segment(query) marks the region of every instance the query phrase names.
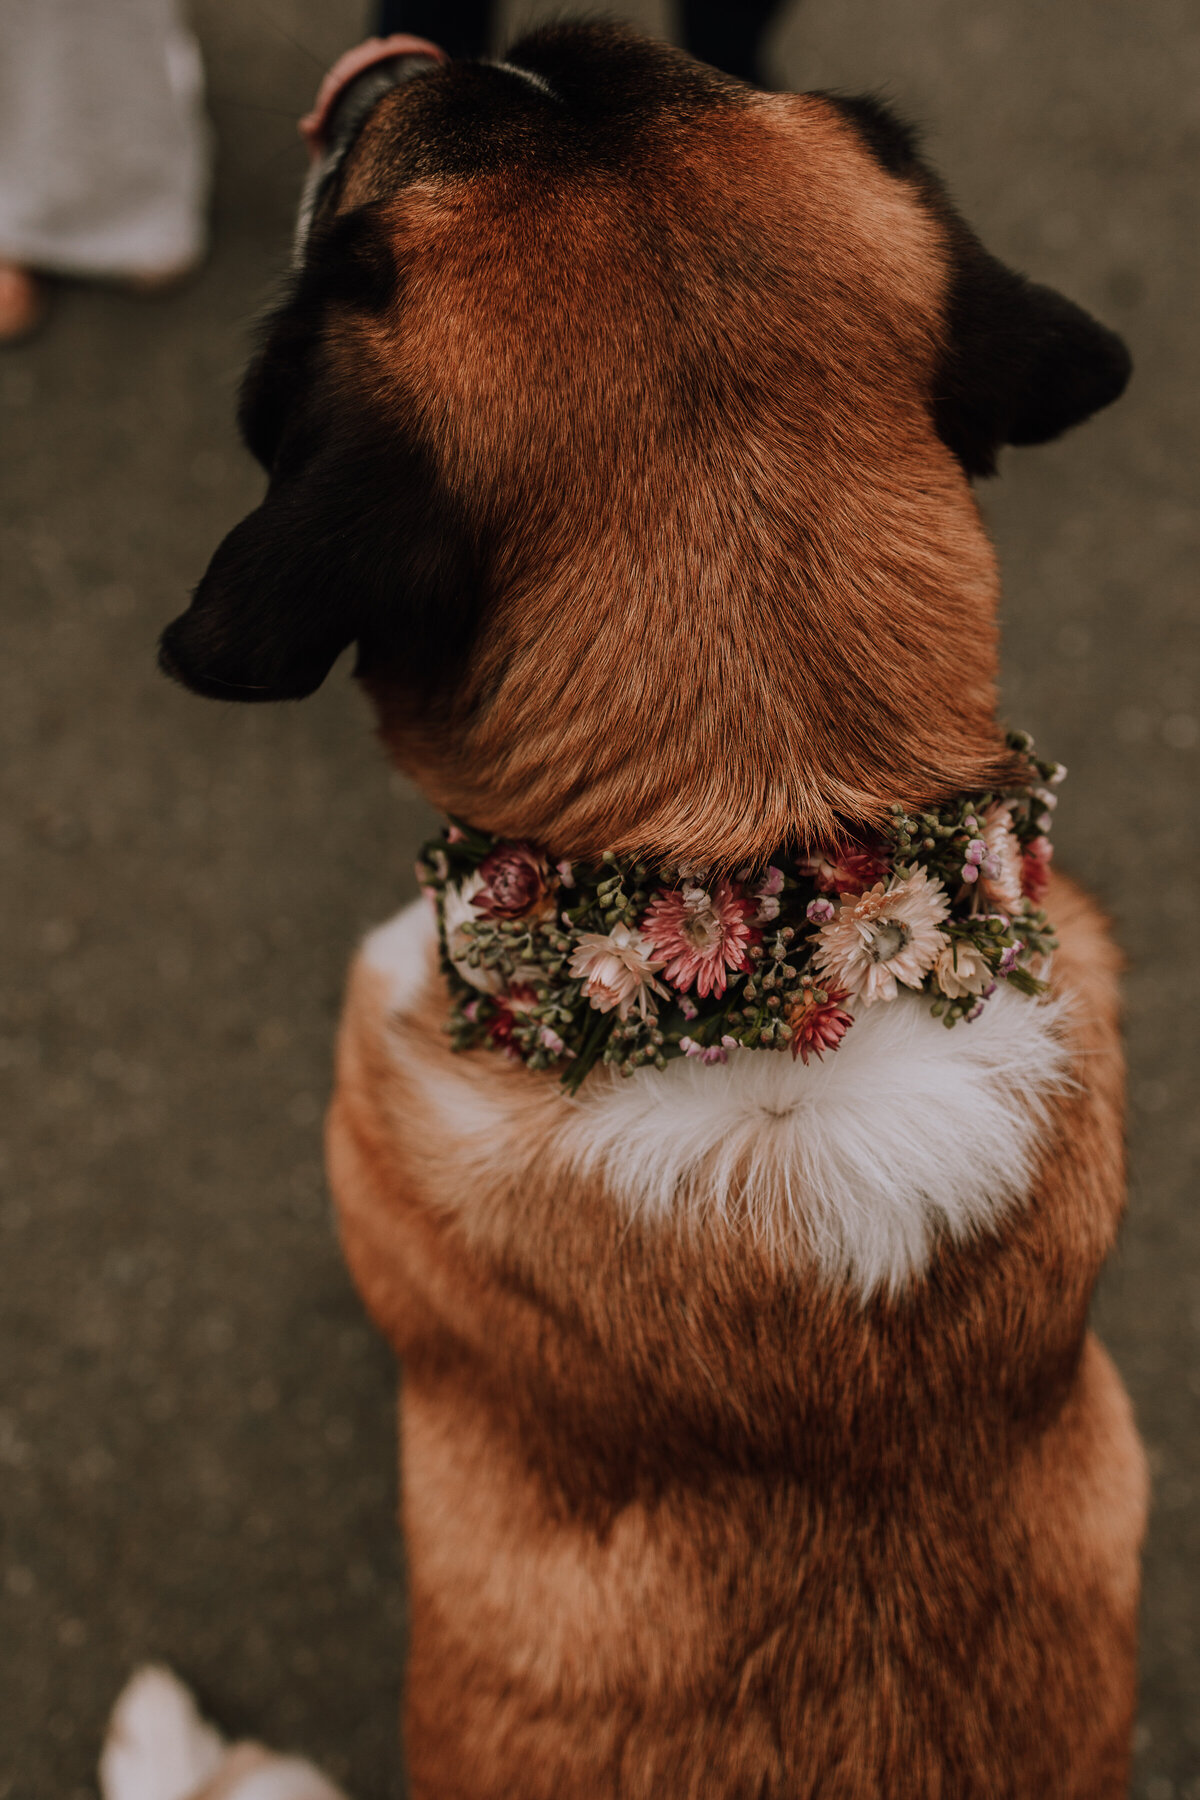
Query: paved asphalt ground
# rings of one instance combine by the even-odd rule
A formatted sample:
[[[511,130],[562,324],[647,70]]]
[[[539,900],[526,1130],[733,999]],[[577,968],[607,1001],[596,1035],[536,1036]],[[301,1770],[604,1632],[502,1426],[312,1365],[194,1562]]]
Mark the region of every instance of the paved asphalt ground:
[[[394,1721],[403,1653],[404,1581],[395,1534],[391,1362],[362,1321],[330,1232],[318,1142],[342,972],[357,935],[407,897],[424,807],[388,777],[344,670],[306,706],[246,712],[193,700],[155,675],[154,638],[261,484],[232,434],[232,397],[251,318],[282,264],[301,160],[292,127],[329,59],[364,33],[360,0],[198,0],[221,155],[212,262],[185,293],[158,303],[65,286],[48,329],[27,348],[0,353],[0,740],[2,1160],[0,1214],[0,1800],[76,1800],[88,1794],[106,1709],[132,1665],[150,1656],[178,1667],[224,1726],[309,1751],[367,1800],[402,1792]],[[1144,1800],[1200,1795],[1200,1642],[1198,1638],[1200,1229],[1196,1208],[1198,658],[1196,444],[1200,31],[1184,0],[807,0],[776,34],[777,70],[791,84],[883,88],[928,126],[933,154],[992,247],[1085,302],[1130,336],[1139,374],[1125,403],[1056,448],[1013,454],[985,499],[1006,567],[1005,707],[1073,770],[1059,815],[1059,856],[1102,896],[1129,956],[1132,1206],[1096,1315],[1134,1396],[1155,1472],[1155,1504],[1146,1568],[1142,1710],[1135,1791]]]

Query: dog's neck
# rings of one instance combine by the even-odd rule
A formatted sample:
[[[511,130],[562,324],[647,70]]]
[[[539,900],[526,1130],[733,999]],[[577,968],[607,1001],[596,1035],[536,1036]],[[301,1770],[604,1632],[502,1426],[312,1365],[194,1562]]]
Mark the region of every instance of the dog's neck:
[[[830,491],[772,491],[770,517],[756,532],[699,494],[684,501],[666,478],[637,502],[623,491],[611,498],[629,530],[599,537],[594,518],[564,516],[550,548],[524,547],[537,578],[504,580],[487,603],[465,662],[444,693],[429,694],[398,667],[363,672],[390,756],[440,811],[508,840],[531,839],[571,858],[645,854],[664,861],[685,856],[730,868],[763,863],[784,842],[824,843],[881,828],[897,802],[910,811],[1003,781],[1009,771],[995,697],[997,572],[970,490],[933,452],[917,469],[830,478]],[[733,447],[724,444],[718,463],[732,485],[745,481]],[[802,453],[785,438],[783,460]]]
[[[1049,830],[1060,766],[1036,757],[1026,735],[1013,734],[1008,748],[1021,773],[999,787],[954,798],[914,815],[894,806],[885,827],[864,842],[802,853],[785,847],[763,865],[733,869],[610,854],[593,863],[555,856],[527,840],[504,840],[457,823],[426,848],[417,873],[438,904],[441,951],[452,994],[452,1039],[460,1050],[489,1043],[536,1069],[556,1068],[573,1090],[600,1061],[627,1073],[683,1057],[712,1064],[744,1049],[788,1049],[805,1062],[835,1051],[860,1014],[908,989],[921,991],[946,1026],[975,1018],[1001,982],[1030,996],[1042,991],[1038,972],[1054,941],[1040,905],[1048,877]]]

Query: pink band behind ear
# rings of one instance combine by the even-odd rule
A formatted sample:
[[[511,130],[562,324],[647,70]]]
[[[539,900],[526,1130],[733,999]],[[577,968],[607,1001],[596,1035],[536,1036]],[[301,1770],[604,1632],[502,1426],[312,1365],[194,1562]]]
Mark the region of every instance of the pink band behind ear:
[[[377,63],[399,56],[418,56],[442,63],[450,61],[447,53],[431,42],[408,34],[394,34],[387,37],[370,38],[339,57],[322,80],[312,109],[299,123],[298,130],[308,145],[310,156],[315,162],[321,155],[324,147],[325,129],[334,104],[345,87],[365,70]]]

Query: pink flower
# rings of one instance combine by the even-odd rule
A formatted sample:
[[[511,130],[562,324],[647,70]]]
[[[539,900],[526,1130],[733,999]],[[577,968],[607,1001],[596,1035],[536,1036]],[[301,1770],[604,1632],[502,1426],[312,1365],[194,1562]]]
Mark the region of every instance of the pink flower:
[[[780,901],[778,897],[783,892],[784,882],[784,875],[781,869],[773,865],[768,867],[763,877],[751,891],[753,896],[759,903],[755,918],[755,923],[762,924],[770,922],[777,918],[780,912]]]
[[[493,919],[518,919],[542,908],[550,890],[551,879],[545,858],[528,843],[501,844],[485,858],[478,869],[482,884],[473,896],[473,905],[478,912]]]
[[[832,901],[827,898],[819,898],[809,902],[806,911],[806,917],[809,922],[815,925],[822,925],[831,921],[836,915],[837,910]]]
[[[635,1006],[643,1021],[653,1017],[656,1010],[654,995],[668,997],[665,989],[653,977],[659,965],[651,953],[651,948],[641,932],[619,924],[608,933],[585,933],[580,935],[570,963],[570,975],[582,981],[591,1005],[602,1013],[615,1010],[623,1021]]]
[[[1050,865],[1053,855],[1053,845],[1043,837],[1034,840],[1025,851],[1021,863],[1021,886],[1023,895],[1036,907],[1045,897],[1049,885]]]
[[[917,989],[947,942],[939,927],[949,913],[949,902],[940,881],[927,875],[925,868],[917,868],[911,875],[877,883],[868,893],[843,897],[836,918],[820,928],[813,958],[818,969],[827,979],[827,985],[838,987],[867,1004],[896,999],[898,981]]]
[[[825,1050],[836,1050],[842,1038],[853,1023],[853,1016],[840,1005],[849,997],[845,991],[837,988],[820,989],[807,979],[802,982],[800,991],[789,1004],[787,1018],[792,1030],[791,1046],[793,1058],[799,1055],[806,1067],[811,1053],[822,1059]]]
[[[803,861],[801,867],[814,878],[821,893],[861,893],[889,872],[889,862],[880,854],[860,846],[851,846],[844,849],[818,851]]]
[[[549,1026],[544,1023],[540,1028],[538,1036],[540,1044],[549,1051],[551,1055],[558,1057],[564,1054],[566,1048],[563,1038]]]
[[[687,1037],[681,1037],[680,1046],[686,1057],[700,1060],[707,1065],[728,1062],[728,1049],[736,1047],[736,1040],[731,1037],[724,1037],[720,1045],[704,1046]]]
[[[981,905],[992,907],[1009,918],[1020,911],[1022,898],[1021,879],[1022,874],[1020,845],[1012,828],[1010,803],[998,802],[990,807],[983,821],[981,831],[986,850],[979,866],[980,877],[977,891]]]
[[[447,842],[451,844],[457,844],[466,841],[466,834],[458,825],[452,825],[447,828],[446,835]]]
[[[723,878],[711,892],[693,884],[670,891],[660,890],[651,901],[642,922],[642,932],[672,986],[683,994],[694,984],[700,998],[725,993],[728,971],[745,972],[752,967],[748,949],[759,939],[752,922],[756,911],[755,901],[742,895],[730,880]]]
[[[1015,943],[1005,948],[998,966],[997,973],[1000,977],[1006,977],[1011,974],[1018,965],[1020,955],[1025,946],[1021,940],[1017,940]]]

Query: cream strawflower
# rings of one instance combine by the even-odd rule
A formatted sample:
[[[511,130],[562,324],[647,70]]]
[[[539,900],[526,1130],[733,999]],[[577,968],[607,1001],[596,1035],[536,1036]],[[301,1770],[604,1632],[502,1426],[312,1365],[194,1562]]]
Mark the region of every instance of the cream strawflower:
[[[934,977],[943,994],[949,999],[956,999],[969,995],[980,995],[992,979],[991,970],[982,955],[972,946],[960,940],[950,942],[939,954],[934,967]]]
[[[1010,803],[998,802],[989,808],[981,823],[981,835],[985,846],[976,893],[984,910],[996,910],[1011,918],[1022,910],[1022,861],[1020,844],[1012,827]]]
[[[570,962],[570,975],[584,982],[584,990],[592,1006],[601,1012],[616,1011],[623,1021],[634,1006],[643,1020],[653,1017],[656,1011],[655,994],[667,998],[667,990],[652,978],[660,964],[652,958],[650,947],[639,931],[624,925],[617,925],[608,933],[582,933],[579,938]]]
[[[893,877],[889,884],[879,882],[865,894],[843,896],[837,915],[818,932],[813,958],[825,985],[840,988],[865,1005],[896,999],[898,982],[917,989],[947,943],[945,935],[939,928],[951,909],[942,883],[921,868],[908,875]]]

